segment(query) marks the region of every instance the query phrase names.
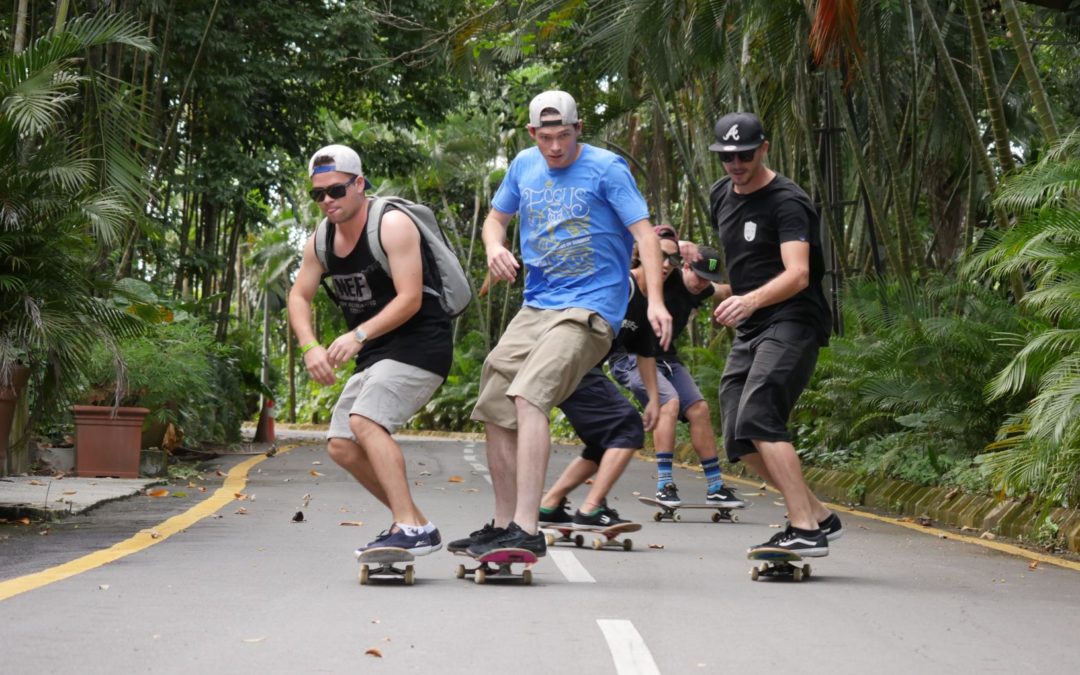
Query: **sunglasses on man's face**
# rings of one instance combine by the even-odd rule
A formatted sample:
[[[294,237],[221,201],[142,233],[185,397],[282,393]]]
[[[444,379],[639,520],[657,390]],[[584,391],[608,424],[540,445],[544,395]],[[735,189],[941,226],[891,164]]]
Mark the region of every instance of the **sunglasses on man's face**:
[[[720,152],[719,157],[722,163],[733,163],[736,157],[742,162],[746,163],[750,162],[754,159],[757,149],[754,149],[737,152]]]
[[[663,252],[663,260],[673,267],[679,267],[683,264],[683,260],[682,256],[678,253],[671,253]]]
[[[316,203],[321,203],[327,195],[333,199],[341,199],[346,195],[348,187],[356,181],[357,177],[353,177],[352,179],[346,182],[332,185],[322,188],[312,188],[308,193]]]

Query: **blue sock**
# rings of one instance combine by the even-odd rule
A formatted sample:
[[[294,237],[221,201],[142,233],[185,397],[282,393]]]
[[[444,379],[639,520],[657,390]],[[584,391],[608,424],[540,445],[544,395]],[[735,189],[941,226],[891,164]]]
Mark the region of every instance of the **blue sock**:
[[[673,453],[661,453],[656,453],[658,478],[657,490],[661,489],[669,483],[673,483],[672,469],[673,457]]]
[[[717,456],[707,460],[702,460],[701,464],[708,484],[706,492],[710,494],[720,489],[723,485],[719,461],[719,457]]]

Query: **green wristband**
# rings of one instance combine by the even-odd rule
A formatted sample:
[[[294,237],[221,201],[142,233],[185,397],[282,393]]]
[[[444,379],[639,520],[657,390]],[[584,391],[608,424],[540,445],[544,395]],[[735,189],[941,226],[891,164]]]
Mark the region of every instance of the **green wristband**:
[[[316,347],[320,346],[319,341],[312,341],[300,347],[302,355],[306,355],[307,352]]]

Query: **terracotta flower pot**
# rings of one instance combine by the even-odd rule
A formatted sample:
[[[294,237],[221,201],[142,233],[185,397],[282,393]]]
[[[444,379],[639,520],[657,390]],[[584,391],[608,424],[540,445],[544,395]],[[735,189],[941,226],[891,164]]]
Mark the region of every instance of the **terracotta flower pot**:
[[[26,386],[29,378],[30,372],[29,368],[24,366],[15,366],[12,371],[11,382],[9,386],[0,388],[0,475],[7,475],[7,455],[12,427],[19,397]]]
[[[75,464],[76,474],[81,477],[100,477],[139,478],[141,441],[141,432],[144,419],[150,411],[141,407],[121,407],[114,409],[109,406],[93,406],[77,405],[72,407],[75,419],[76,433],[76,457]]]

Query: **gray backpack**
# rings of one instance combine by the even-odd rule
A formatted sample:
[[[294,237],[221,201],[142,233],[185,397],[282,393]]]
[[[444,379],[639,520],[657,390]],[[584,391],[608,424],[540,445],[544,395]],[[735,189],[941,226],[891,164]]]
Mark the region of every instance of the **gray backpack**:
[[[389,205],[405,213],[416,224],[421,235],[422,251],[426,249],[430,256],[425,256],[435,267],[441,288],[424,287],[424,292],[439,297],[441,308],[452,317],[462,314],[470,301],[472,294],[466,275],[458,258],[449,246],[434,214],[427,206],[411,202],[398,196],[373,197],[369,205],[368,219],[364,234],[373,255],[384,271],[390,275],[389,263],[379,235],[382,215]],[[330,238],[332,231],[324,217],[317,227],[315,233],[315,251],[317,257],[325,272],[327,268],[327,251],[332,245]],[[330,297],[336,300],[327,287]]]

